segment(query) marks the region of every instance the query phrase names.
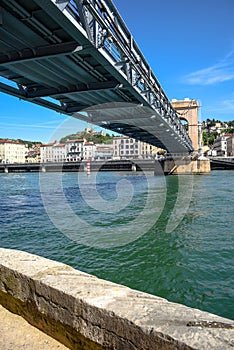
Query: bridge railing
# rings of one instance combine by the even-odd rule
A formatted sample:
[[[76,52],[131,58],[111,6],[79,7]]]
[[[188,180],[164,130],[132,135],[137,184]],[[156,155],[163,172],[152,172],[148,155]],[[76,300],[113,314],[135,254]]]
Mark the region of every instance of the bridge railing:
[[[87,37],[96,48],[105,51],[113,65],[138,92],[144,99],[147,105],[157,112],[171,127],[191,152],[193,150],[192,143],[177,114],[171,104],[157,79],[138,46],[117,10],[115,6],[111,0],[72,0],[68,1],[60,0],[53,0],[58,6],[64,3],[67,10],[83,28],[85,30]]]

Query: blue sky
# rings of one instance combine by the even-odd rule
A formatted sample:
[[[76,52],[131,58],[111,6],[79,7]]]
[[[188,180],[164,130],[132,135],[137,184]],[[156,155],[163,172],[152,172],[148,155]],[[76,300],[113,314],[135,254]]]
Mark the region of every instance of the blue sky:
[[[227,121],[234,119],[234,0],[166,0],[162,1],[154,0],[113,0],[116,6],[158,79],[169,99],[183,99],[187,97],[198,100],[201,104],[200,115],[201,120],[208,118],[214,118]],[[19,138],[34,140],[48,141],[55,130],[67,117],[57,113],[4,94],[0,92],[0,137]],[[75,120],[74,125],[75,131],[82,130],[87,124]]]

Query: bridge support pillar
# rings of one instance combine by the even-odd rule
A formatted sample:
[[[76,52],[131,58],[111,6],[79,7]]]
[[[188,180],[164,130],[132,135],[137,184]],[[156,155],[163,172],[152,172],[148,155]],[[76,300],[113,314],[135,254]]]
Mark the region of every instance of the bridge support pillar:
[[[204,157],[200,157],[200,158],[194,160],[192,159],[167,159],[162,162],[162,164],[163,170],[165,175],[196,175],[209,174],[211,170],[210,164],[210,160]]]
[[[46,169],[45,165],[42,165],[41,170],[44,174],[46,171]]]
[[[189,98],[185,98],[184,100],[172,100],[172,105],[176,111],[180,119],[186,121],[187,123],[189,137],[191,138],[194,150],[197,154],[200,152],[199,137],[200,137],[199,132],[199,126],[200,124],[198,120],[198,114],[199,106],[198,101],[194,100],[190,100]]]
[[[5,167],[4,169],[4,173],[8,173],[9,172],[8,167]]]
[[[136,172],[137,169],[135,164],[132,164],[131,169],[133,172]]]

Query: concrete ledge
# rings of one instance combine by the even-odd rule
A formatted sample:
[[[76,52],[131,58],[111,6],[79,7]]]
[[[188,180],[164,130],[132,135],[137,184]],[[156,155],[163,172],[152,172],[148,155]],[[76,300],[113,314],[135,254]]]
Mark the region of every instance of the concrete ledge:
[[[30,323],[56,339],[71,349],[99,350],[100,349],[119,350],[202,349],[231,349],[234,345],[233,331],[234,325],[233,321],[178,304],[169,302],[164,299],[144,293],[132,290],[126,287],[102,280],[88,274],[81,272],[63,264],[20,251],[4,249],[0,249],[0,303],[11,311],[22,316]]]

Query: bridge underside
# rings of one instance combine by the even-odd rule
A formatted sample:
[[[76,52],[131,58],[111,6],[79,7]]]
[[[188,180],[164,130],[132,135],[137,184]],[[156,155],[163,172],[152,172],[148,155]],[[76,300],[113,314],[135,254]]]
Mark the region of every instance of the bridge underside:
[[[171,153],[174,153],[175,145],[176,135],[160,117],[160,116],[149,108],[144,106],[128,103],[112,102],[93,106],[84,110],[84,111],[73,114],[73,117],[84,120],[85,121],[128,136],[167,150]]]
[[[58,112],[79,118],[104,127],[167,149],[176,152],[189,152],[193,150],[190,140],[184,133],[183,127],[178,121],[176,114],[168,115],[167,111],[172,111],[170,104],[162,92],[158,96],[158,102],[153,105],[150,101],[149,90],[145,84],[142,89],[139,85],[134,85],[128,74],[126,61],[117,49],[112,55],[107,49],[105,42],[99,46],[90,41],[90,34],[84,27],[85,19],[81,9],[79,14],[79,1],[33,0],[2,0],[0,10],[0,74],[3,78],[0,83],[0,91],[30,102],[52,109]],[[79,113],[85,109],[86,113]],[[112,51],[116,48],[112,46]]]

